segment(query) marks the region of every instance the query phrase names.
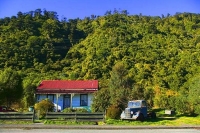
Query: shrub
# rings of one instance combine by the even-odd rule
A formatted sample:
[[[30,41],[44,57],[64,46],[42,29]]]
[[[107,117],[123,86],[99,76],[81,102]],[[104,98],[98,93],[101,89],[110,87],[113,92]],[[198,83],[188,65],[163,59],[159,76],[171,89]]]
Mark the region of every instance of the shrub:
[[[88,110],[84,108],[73,108],[75,109],[71,108],[66,108],[62,111],[66,113],[71,112],[88,112]]]
[[[88,110],[84,108],[75,108],[75,112],[88,112]]]
[[[39,115],[40,118],[45,116],[46,114],[46,112],[52,112],[54,109],[54,105],[49,99],[46,99],[42,100],[34,105],[34,109],[38,112],[39,112],[40,116]]]
[[[121,109],[118,107],[114,105],[112,105],[108,107],[106,114],[106,118],[109,119],[119,119],[121,114]]]
[[[69,107],[70,108],[66,108],[61,112],[67,113],[71,112],[75,112],[75,110],[74,109]]]

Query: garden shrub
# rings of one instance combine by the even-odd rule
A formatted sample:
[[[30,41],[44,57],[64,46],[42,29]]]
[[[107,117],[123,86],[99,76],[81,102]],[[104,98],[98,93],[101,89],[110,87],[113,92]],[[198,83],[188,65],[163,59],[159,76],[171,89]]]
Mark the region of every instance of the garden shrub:
[[[88,110],[84,108],[75,108],[75,112],[88,112]]]
[[[109,119],[119,119],[121,114],[121,109],[118,107],[114,105],[110,105],[112,106],[109,106],[106,112],[106,118]]]
[[[75,112],[74,109],[69,107],[70,108],[66,108],[61,112],[67,113],[71,112]]]
[[[88,112],[88,110],[84,108],[72,108],[68,107],[70,108],[66,108],[62,111],[66,113],[71,112]]]
[[[40,116],[40,118],[45,116],[47,112],[52,112],[54,109],[54,105],[49,99],[46,99],[42,100],[34,105],[34,109],[38,112],[39,112]]]

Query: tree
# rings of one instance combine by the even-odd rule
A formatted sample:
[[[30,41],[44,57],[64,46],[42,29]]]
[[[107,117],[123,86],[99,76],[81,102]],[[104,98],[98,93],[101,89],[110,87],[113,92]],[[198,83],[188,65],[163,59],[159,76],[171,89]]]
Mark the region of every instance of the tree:
[[[42,25],[41,30],[41,34],[45,37],[43,38],[51,40],[53,38],[59,37],[60,33],[59,34],[60,24],[57,20],[49,19],[47,19]]]
[[[110,103],[110,92],[108,88],[103,88],[98,91],[99,92],[94,93],[93,101],[91,106],[92,112],[105,112],[105,110],[109,107]]]
[[[188,99],[191,106],[190,108],[192,109],[192,113],[200,114],[200,88],[199,90],[200,84],[200,79],[199,81],[200,77],[200,74],[197,75],[193,78],[190,80],[188,84],[189,84],[189,90]]]
[[[115,105],[116,106],[121,107],[123,109],[127,104],[128,100],[128,96],[130,93],[130,87],[129,78],[127,76],[127,71],[121,62],[120,62],[116,64],[113,68],[111,72],[110,84],[109,88],[110,87],[111,100],[111,104]]]
[[[23,89],[23,98],[22,102],[24,103],[24,107],[27,108],[34,105],[35,101],[35,92],[36,86],[35,85],[31,85],[31,84],[27,86]]]
[[[1,73],[0,78],[0,83],[1,87],[0,94],[1,97],[0,98],[1,102],[6,104],[8,107],[12,104],[20,100],[20,99],[22,95],[23,90],[22,87],[22,81],[21,77],[18,73],[17,71],[14,71],[9,68],[6,69]]]
[[[178,92],[180,93],[176,96],[176,100],[174,104],[175,106],[176,112],[182,114],[190,114],[192,110],[191,111],[190,105],[190,101],[188,99],[188,91],[186,89],[182,89]]]

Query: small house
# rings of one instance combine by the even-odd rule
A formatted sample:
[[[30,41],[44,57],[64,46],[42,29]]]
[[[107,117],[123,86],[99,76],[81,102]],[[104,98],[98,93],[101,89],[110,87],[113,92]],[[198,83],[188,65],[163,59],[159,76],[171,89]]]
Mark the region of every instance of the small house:
[[[36,89],[36,98],[37,102],[47,98],[53,102],[55,106],[55,111],[62,111],[63,109],[71,107],[72,108],[85,108],[89,110],[90,110],[91,105],[94,91],[95,92],[98,91],[98,80],[43,80]]]

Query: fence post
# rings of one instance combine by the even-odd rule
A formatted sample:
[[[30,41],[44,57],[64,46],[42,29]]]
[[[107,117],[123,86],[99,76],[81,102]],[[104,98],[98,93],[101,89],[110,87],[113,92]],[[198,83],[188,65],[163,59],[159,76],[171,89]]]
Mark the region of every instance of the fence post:
[[[75,111],[75,122],[77,122],[77,113]]]
[[[106,108],[103,115],[104,115],[103,118],[104,123],[106,120],[106,112],[107,114],[106,110]]]
[[[38,110],[37,114],[37,118],[39,121],[40,117],[40,110]]]
[[[32,121],[34,124],[35,118],[35,109],[33,109],[33,112]]]

